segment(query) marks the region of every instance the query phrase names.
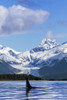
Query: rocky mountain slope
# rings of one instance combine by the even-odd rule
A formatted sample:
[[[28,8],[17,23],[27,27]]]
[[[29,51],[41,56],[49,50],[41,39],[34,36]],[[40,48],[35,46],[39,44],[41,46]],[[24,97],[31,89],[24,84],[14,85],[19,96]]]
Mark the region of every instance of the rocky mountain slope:
[[[65,58],[64,58],[53,65],[52,67],[48,66],[43,66],[43,67],[39,69],[39,73],[42,78],[45,79],[54,79],[58,80],[59,79],[63,79],[61,80],[66,79],[67,81],[67,57]]]
[[[13,74],[18,72],[19,71],[21,70],[18,70],[12,67],[4,61],[0,60],[0,74]]]

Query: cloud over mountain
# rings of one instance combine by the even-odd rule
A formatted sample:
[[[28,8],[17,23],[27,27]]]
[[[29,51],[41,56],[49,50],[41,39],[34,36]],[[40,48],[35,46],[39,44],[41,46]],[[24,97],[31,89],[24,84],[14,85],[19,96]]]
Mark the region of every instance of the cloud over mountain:
[[[28,8],[22,7],[24,6],[16,5],[18,6],[13,5],[12,7],[6,8],[2,6],[0,6],[0,35],[6,35],[13,34],[24,33],[30,29],[32,29],[30,28],[37,24],[41,24],[47,20],[50,14],[49,12],[42,10],[33,10]]]

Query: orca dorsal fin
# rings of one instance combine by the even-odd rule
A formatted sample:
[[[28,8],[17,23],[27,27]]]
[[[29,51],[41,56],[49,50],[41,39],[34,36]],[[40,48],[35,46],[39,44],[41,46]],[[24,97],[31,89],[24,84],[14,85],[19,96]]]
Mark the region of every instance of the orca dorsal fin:
[[[29,82],[28,78],[26,78],[26,88],[32,88],[32,87]]]

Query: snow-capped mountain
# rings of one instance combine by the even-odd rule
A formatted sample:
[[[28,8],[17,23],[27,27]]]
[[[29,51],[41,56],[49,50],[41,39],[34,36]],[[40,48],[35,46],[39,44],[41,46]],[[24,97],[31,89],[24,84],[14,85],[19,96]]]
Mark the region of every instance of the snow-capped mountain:
[[[39,69],[43,67],[44,66],[48,66],[49,64],[49,68],[50,67],[54,66],[57,62],[61,61],[64,57],[67,57],[67,42],[64,43],[60,45],[57,44],[55,40],[45,39],[43,39],[40,45],[36,47],[29,51],[23,52],[17,52],[14,50],[8,47],[2,47],[4,46],[0,45],[0,59],[3,60],[9,64],[14,68],[21,70],[21,73],[27,73],[27,69],[28,70],[32,73],[30,74],[37,75],[38,77],[39,73]],[[20,71],[19,72],[20,74]]]
[[[51,40],[46,38],[44,38],[39,46],[38,46],[31,50],[31,52],[39,52],[43,51],[48,50],[58,45],[55,40]]]

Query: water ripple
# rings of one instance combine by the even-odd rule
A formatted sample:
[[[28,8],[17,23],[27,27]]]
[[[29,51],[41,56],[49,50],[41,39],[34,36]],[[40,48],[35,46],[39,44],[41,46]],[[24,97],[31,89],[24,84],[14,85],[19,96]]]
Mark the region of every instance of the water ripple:
[[[26,81],[0,81],[0,100],[12,100],[10,99],[17,100],[67,100],[67,81],[30,81],[30,83],[34,86],[41,87],[39,88],[38,88],[30,90],[26,93],[25,82]]]

